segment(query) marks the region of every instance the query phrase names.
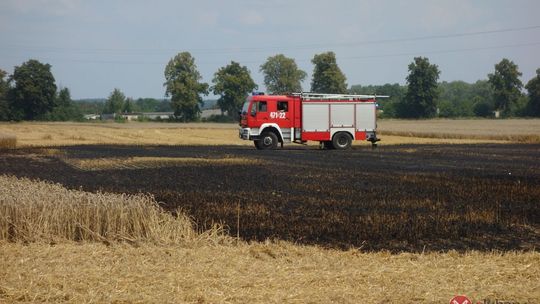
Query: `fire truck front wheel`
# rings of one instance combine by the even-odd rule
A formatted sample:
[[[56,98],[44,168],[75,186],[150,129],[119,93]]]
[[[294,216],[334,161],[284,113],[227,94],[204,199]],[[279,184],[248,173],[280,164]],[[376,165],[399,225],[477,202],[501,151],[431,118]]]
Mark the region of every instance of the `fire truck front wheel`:
[[[255,145],[258,149],[263,150],[272,149],[276,149],[278,144],[278,138],[276,134],[272,132],[266,132],[261,135],[259,140],[257,141],[256,141]]]
[[[260,145],[260,141],[258,140],[254,140],[254,144],[257,149],[260,150],[261,149]]]
[[[344,150],[350,148],[350,147],[352,143],[352,139],[350,135],[348,133],[344,132],[338,132],[333,136],[332,140],[332,144],[334,148],[340,150]]]

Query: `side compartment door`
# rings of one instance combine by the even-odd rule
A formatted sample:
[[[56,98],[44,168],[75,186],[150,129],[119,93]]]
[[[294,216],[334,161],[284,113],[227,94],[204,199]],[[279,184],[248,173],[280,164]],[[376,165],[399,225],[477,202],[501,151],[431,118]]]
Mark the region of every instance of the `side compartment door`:
[[[355,124],[354,118],[355,112],[354,104],[344,103],[331,103],[331,128],[353,128]]]
[[[328,103],[313,102],[315,103],[304,102],[302,105],[302,113],[303,117],[302,132],[329,132],[330,130],[329,113],[330,107]]]
[[[330,132],[330,107],[329,103],[317,102],[303,102],[302,105],[302,140],[311,140],[326,141],[331,139]]]
[[[376,128],[376,106],[375,102],[364,102],[356,104],[356,132],[369,131],[374,131]]]

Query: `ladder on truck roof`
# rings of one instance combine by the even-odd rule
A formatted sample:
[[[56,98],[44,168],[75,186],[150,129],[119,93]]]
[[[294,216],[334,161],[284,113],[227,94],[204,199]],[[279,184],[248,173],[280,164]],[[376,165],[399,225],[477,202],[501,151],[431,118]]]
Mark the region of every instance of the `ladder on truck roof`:
[[[318,93],[304,92],[299,93],[292,93],[291,96],[298,96],[304,99],[309,100],[313,99],[316,100],[356,100],[363,99],[361,100],[370,99],[383,98],[387,98],[390,96],[380,95],[363,95],[341,94],[328,94]]]

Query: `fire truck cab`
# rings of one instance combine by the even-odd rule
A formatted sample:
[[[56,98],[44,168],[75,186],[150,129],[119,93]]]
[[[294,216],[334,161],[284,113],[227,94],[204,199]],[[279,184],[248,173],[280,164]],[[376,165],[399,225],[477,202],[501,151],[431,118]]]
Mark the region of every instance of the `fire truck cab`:
[[[368,140],[375,146],[379,140],[376,135],[376,98],[387,97],[386,96],[303,93],[294,93],[286,95],[266,95],[262,93],[255,93],[248,97],[240,112],[240,121],[239,138],[246,140],[253,140],[257,149],[276,149],[278,144],[291,143],[298,143],[302,144],[308,141],[319,141],[321,148],[332,149],[349,149],[353,140]]]

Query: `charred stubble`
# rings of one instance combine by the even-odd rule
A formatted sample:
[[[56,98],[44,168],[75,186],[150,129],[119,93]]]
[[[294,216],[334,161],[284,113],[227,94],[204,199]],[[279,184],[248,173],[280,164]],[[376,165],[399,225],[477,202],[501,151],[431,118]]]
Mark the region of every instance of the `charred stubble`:
[[[381,147],[377,150],[358,148],[348,151],[322,151],[309,148],[263,151],[242,147],[96,146],[58,148],[58,153],[46,156],[38,149],[21,149],[0,155],[0,173],[58,182],[70,188],[121,193],[151,193],[168,210],[182,209],[195,220],[201,230],[218,221],[229,227],[231,234],[236,235],[238,218],[240,236],[246,240],[283,239],[295,242],[341,248],[360,247],[366,250],[416,251],[458,249],[499,250],[539,248],[540,242],[539,230],[540,168],[540,145],[412,145]],[[131,157],[228,158],[232,156],[258,160],[249,164],[198,163],[167,166],[120,169],[84,170],[71,166],[69,160],[80,159],[123,159]]]

